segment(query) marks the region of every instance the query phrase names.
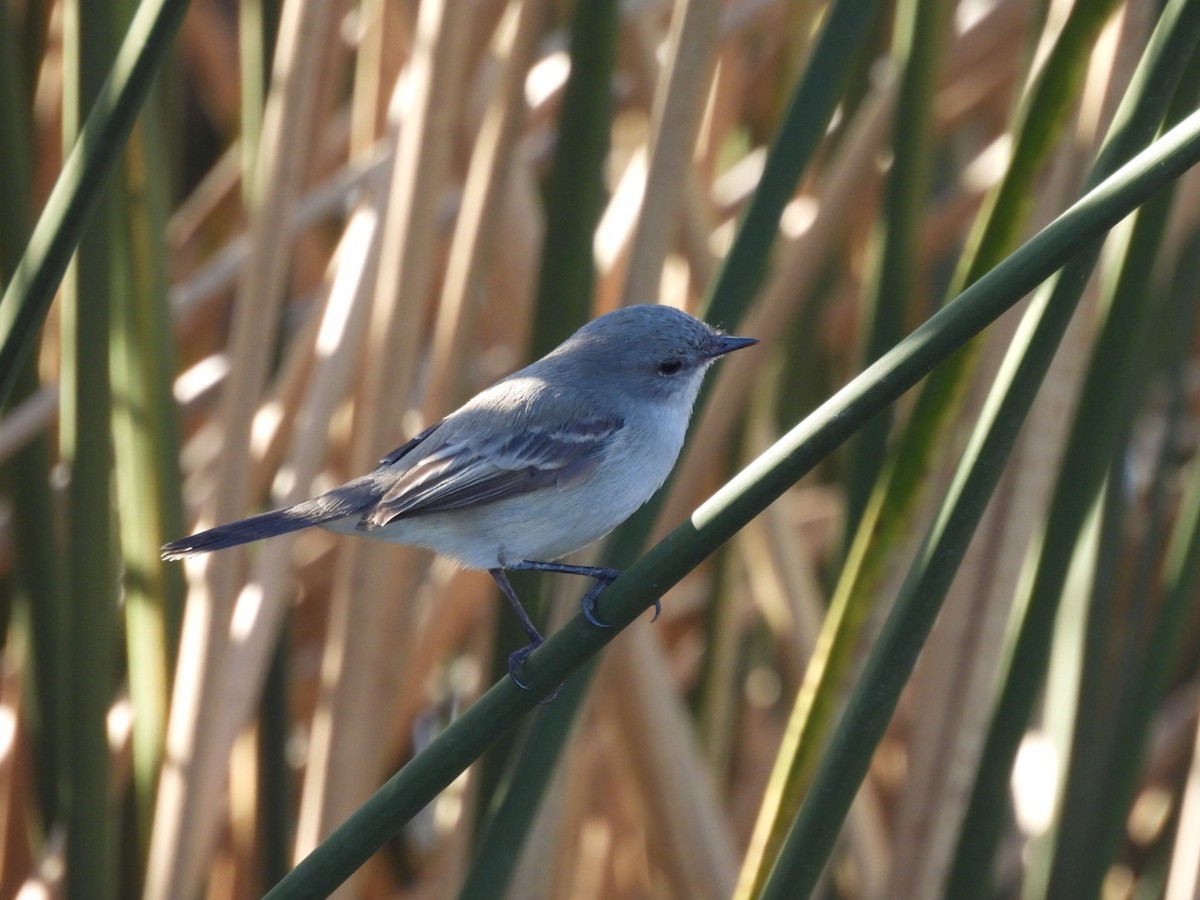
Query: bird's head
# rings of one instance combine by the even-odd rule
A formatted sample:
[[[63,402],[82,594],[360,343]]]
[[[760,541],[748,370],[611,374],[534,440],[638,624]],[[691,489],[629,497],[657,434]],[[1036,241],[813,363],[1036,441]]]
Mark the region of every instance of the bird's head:
[[[641,396],[648,400],[686,402],[689,408],[697,395],[705,371],[716,359],[728,353],[757,343],[757,339],[731,336],[677,309],[659,305],[637,305],[623,308],[599,317],[581,328],[552,354],[570,360],[572,369],[582,377],[632,396]]]

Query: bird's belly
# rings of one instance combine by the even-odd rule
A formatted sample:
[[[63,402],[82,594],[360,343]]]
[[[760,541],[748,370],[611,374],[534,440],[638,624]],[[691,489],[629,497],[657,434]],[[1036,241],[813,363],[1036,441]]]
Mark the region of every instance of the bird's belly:
[[[483,569],[508,566],[523,560],[548,561],[560,558],[597,540],[615,528],[632,510],[619,516],[598,514],[595,506],[580,506],[567,496],[559,498],[540,497],[535,501],[517,498],[479,506],[465,510],[403,518],[378,528],[358,530],[355,521],[340,520],[326,524],[331,530],[391,542],[422,547],[451,558],[468,568]]]

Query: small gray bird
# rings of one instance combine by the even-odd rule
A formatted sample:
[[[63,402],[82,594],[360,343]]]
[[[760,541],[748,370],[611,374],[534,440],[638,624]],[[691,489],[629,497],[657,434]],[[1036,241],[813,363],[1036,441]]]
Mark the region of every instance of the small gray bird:
[[[620,574],[617,570],[552,562],[607,535],[649,499],[664,483],[678,456],[705,371],[718,356],[757,343],[756,339],[730,336],[678,310],[656,304],[622,308],[591,321],[546,356],[483,391],[454,412],[383,458],[375,470],[306,502],[219,526],[163,546],[163,559],[180,559],[318,525],[333,531],[430,549],[468,568],[488,570],[520,620],[531,643],[509,656],[509,674],[520,685],[519,666],[543,640],[510,584],[505,570],[533,570],[582,575],[597,581],[582,599],[583,614],[596,626],[607,627],[594,615],[597,595]]]

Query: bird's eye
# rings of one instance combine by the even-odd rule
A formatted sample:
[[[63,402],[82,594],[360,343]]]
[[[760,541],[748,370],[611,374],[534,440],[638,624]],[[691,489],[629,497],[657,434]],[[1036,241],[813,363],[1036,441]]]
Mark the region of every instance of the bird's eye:
[[[674,358],[663,361],[657,367],[658,374],[664,376],[672,376],[679,373],[684,367],[683,361],[679,359]]]

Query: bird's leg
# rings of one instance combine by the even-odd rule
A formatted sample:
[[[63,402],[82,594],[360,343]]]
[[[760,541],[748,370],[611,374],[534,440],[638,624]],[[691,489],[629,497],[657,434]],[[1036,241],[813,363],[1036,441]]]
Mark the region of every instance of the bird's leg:
[[[602,591],[620,576],[621,571],[613,568],[573,565],[561,563],[524,560],[513,564],[507,567],[518,571],[538,571],[562,574],[578,575],[595,579],[596,583],[584,596],[581,601],[582,612],[586,620],[597,627],[604,628],[612,627],[603,621],[596,615],[596,602]],[[659,599],[654,600],[655,613],[651,622],[656,621],[661,612],[661,603]]]
[[[520,679],[518,672],[527,657],[543,643],[544,639],[530,618],[502,568],[494,568],[488,570],[504,595],[518,618],[530,641],[528,645],[510,654],[508,661],[508,671],[511,679],[519,687],[527,690],[528,686]]]

